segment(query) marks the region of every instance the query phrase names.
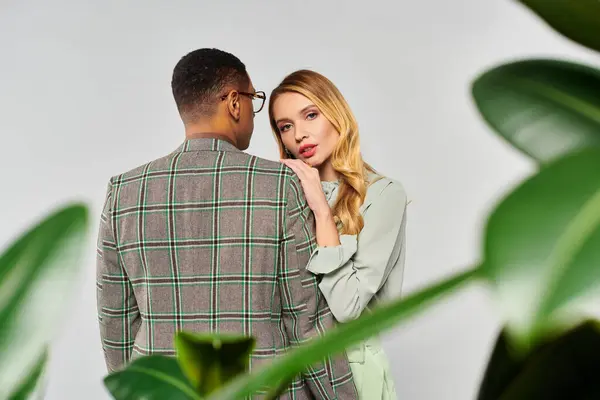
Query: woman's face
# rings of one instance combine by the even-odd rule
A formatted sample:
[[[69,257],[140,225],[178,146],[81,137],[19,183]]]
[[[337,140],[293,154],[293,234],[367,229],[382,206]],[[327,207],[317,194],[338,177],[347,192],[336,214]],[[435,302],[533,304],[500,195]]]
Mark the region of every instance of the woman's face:
[[[291,92],[287,92],[280,95],[273,105],[273,116],[284,146],[295,158],[299,159],[316,168],[320,167],[329,160],[339,138],[339,134],[330,122],[310,100],[301,94]]]

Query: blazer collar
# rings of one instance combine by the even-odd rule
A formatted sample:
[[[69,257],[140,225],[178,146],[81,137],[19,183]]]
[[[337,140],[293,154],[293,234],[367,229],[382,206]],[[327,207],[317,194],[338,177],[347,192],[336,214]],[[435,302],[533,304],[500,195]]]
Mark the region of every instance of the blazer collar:
[[[177,152],[210,151],[223,151],[242,152],[232,144],[226,141],[221,139],[211,138],[195,138],[193,139],[187,139],[174,151]]]

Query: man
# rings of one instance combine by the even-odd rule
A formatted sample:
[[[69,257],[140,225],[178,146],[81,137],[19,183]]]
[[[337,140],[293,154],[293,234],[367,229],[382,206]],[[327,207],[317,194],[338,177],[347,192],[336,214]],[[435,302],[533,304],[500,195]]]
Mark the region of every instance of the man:
[[[243,63],[233,55],[216,49],[199,49],[183,57],[175,67],[172,80],[173,95],[185,127],[186,140],[171,154],[111,179],[101,220],[97,269],[98,283],[98,308],[103,349],[109,371],[115,371],[136,356],[154,354],[174,355],[173,338],[176,331],[236,333],[255,337],[257,342],[251,361],[251,369],[266,363],[287,349],[333,326],[333,318],[318,288],[314,277],[304,269],[315,246],[314,219],[305,201],[299,179],[285,165],[245,154],[254,126],[253,117],[264,106],[265,94],[255,90]],[[346,357],[337,357],[312,367],[294,381],[282,398],[351,400],[356,398],[356,391]]]

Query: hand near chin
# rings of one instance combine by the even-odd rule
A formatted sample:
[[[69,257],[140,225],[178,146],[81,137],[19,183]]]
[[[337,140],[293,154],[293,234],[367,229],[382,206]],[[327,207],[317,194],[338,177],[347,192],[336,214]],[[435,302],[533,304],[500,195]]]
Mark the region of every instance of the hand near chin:
[[[294,159],[282,159],[281,162],[292,169],[300,179],[302,186],[308,205],[316,216],[325,215],[331,211],[322,188],[319,173],[317,169],[310,166],[300,160]]]

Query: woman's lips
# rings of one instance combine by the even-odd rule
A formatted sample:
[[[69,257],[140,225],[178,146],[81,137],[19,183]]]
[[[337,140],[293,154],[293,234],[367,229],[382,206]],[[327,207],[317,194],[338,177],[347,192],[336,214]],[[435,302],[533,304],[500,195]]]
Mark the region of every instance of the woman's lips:
[[[309,158],[313,156],[316,152],[317,145],[305,145],[300,148],[300,155],[304,158]]]

